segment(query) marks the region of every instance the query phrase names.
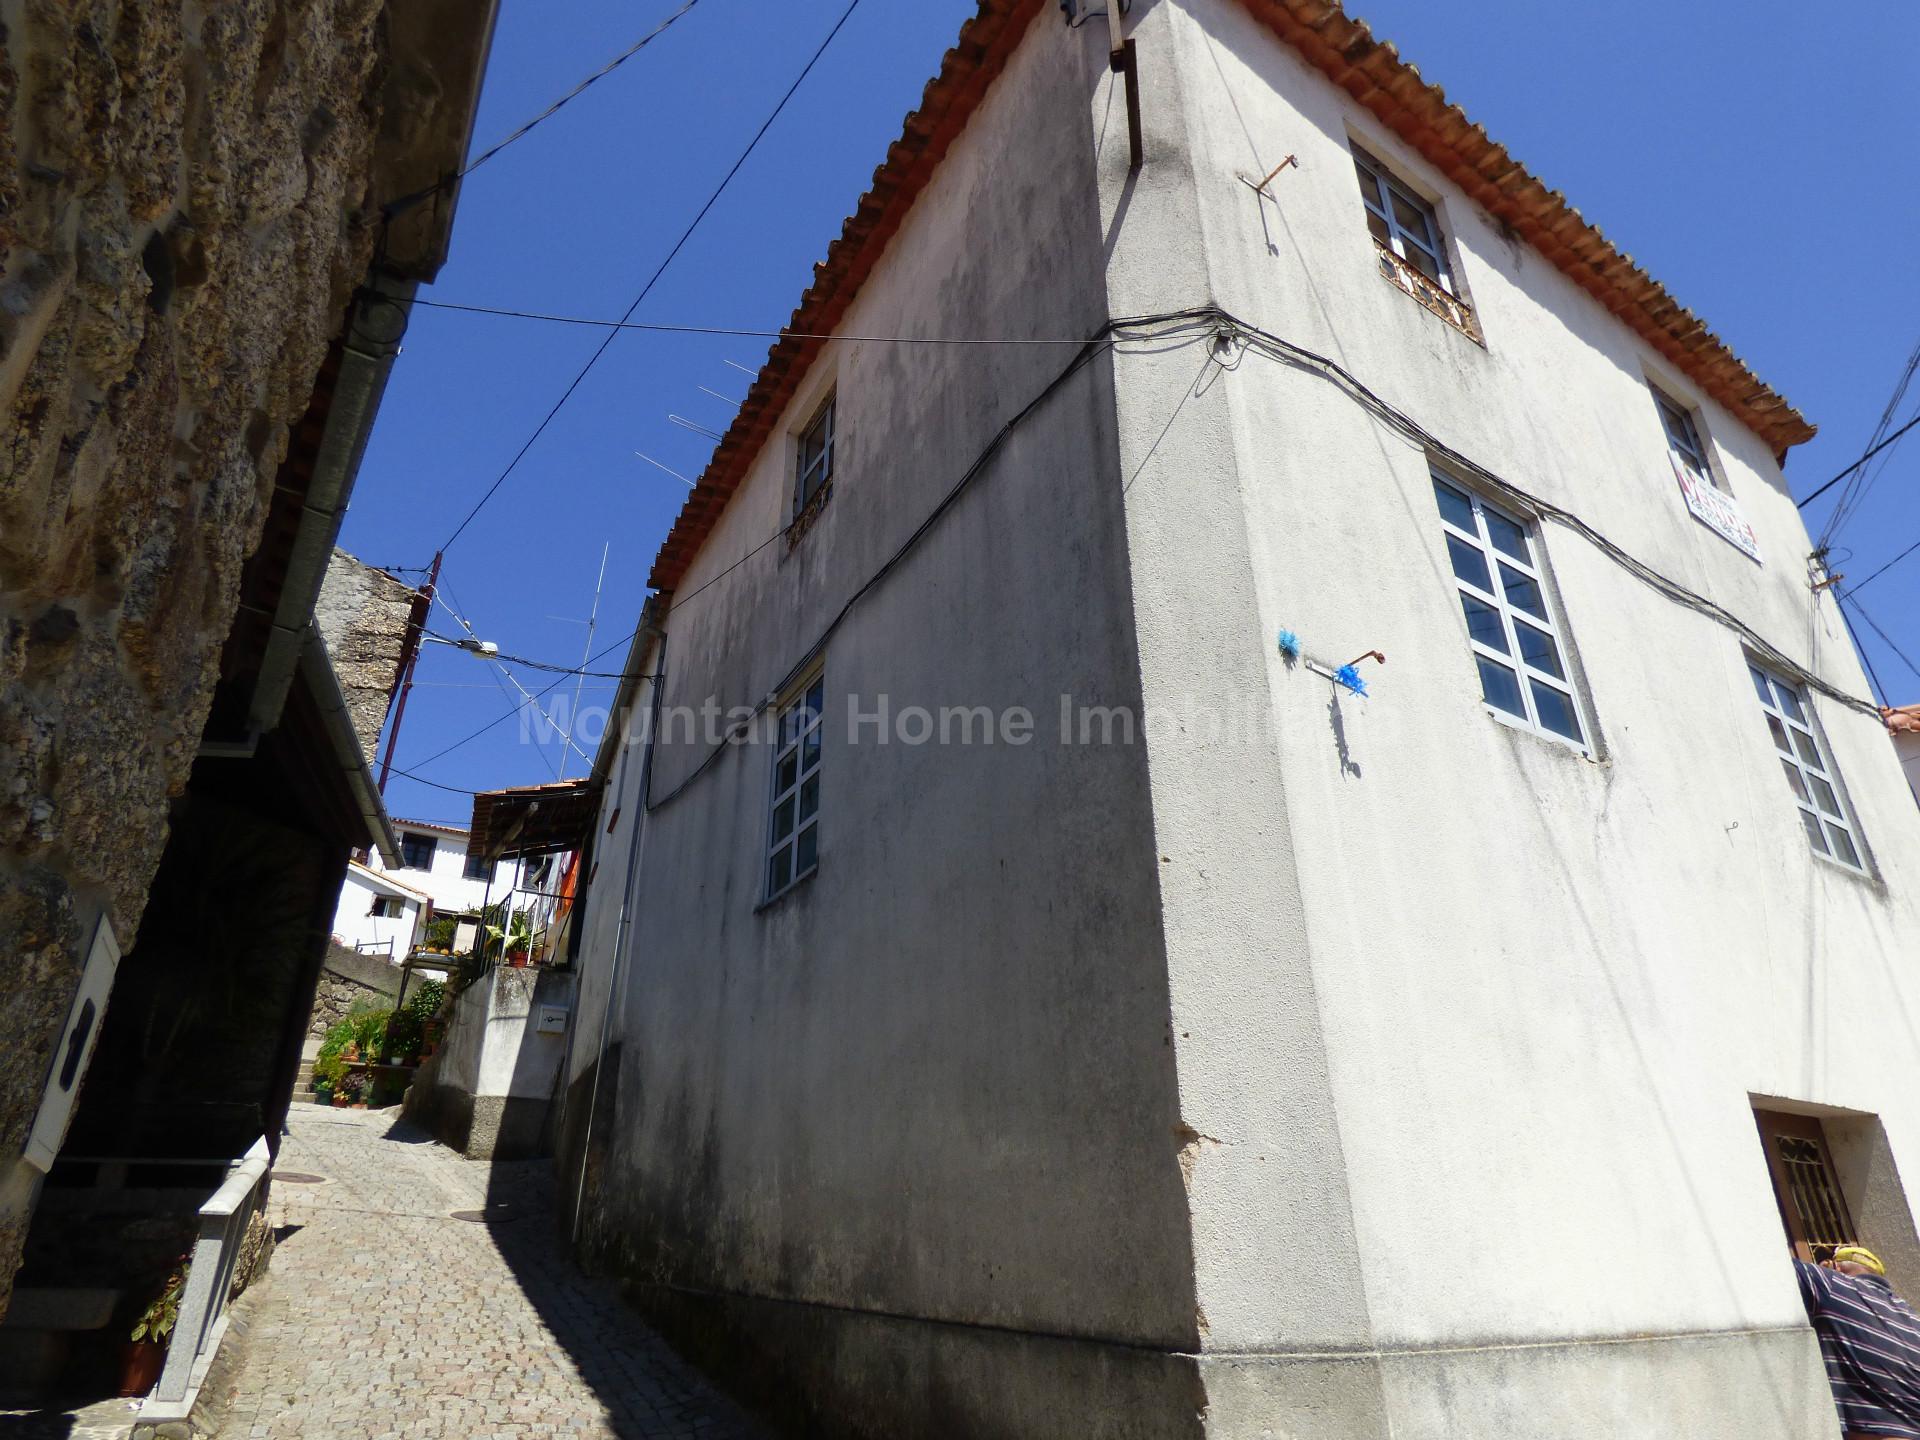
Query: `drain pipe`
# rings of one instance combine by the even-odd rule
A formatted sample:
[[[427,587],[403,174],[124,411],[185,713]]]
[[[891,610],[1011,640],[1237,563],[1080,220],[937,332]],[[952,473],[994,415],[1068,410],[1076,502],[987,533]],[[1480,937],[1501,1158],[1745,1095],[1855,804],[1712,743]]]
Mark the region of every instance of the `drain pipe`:
[[[606,1002],[603,1011],[593,1080],[581,1142],[580,1164],[569,1241],[570,1249],[577,1250],[584,1199],[584,1188],[592,1141],[592,1129],[615,1004],[620,994],[620,983],[634,925],[635,889],[649,828],[647,799],[650,795],[654,753],[666,671],[668,637],[662,625],[652,627],[660,642],[654,660],[646,746],[640,769],[634,823],[637,828],[630,849],[616,929]]]

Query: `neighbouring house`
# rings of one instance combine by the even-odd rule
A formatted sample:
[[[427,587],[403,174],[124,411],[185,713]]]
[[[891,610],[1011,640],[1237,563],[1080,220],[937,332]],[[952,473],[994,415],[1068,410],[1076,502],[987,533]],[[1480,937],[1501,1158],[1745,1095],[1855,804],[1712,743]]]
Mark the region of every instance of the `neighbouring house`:
[[[502,860],[468,854],[469,830],[457,825],[417,819],[395,819],[394,824],[399,850],[396,864],[377,854],[368,856],[367,865],[374,876],[391,879],[429,897],[433,916],[452,919],[456,926],[451,949],[459,955],[471,951],[479,933],[483,909],[500,914],[540,904],[551,884],[552,860],[515,856]],[[346,890],[342,891],[342,907],[347,904]]]
[[[1917,802],[1920,802],[1920,704],[1900,707],[1890,707],[1883,711],[1885,722],[1907,783]]]
[[[140,1426],[185,1425],[241,1255],[259,1254],[259,1204],[298,1066],[317,975],[351,851],[397,852],[357,725],[370,714],[342,688],[397,670],[398,652],[375,644],[335,666],[314,620],[326,570],[414,293],[443,263],[495,7],[436,0],[264,0],[251,6],[16,6],[0,59],[0,411],[9,427],[0,514],[0,739],[9,801],[0,816],[0,945],[16,976],[0,1035],[0,1378],[95,1387],[185,1243],[196,1256],[178,1334]]]
[[[350,859],[332,924],[332,937],[346,947],[367,954],[380,954],[398,963],[423,941],[426,922],[435,907],[431,895],[371,866]]]
[[[821,266],[661,550],[598,778],[559,1156],[572,1240],[684,1346],[826,1433],[860,1435],[1791,1438],[1839,1433],[1789,1256],[1858,1236],[1920,1295],[1920,1253],[1907,1186],[1919,1183],[1920,831],[1832,595],[1809,587],[1809,544],[1780,466],[1813,428],[1644,271],[1332,0],[1137,0],[1129,7],[984,0]],[[1646,170],[1685,205],[1684,163]]]
[[[481,947],[479,975],[457,992],[450,1007],[443,1042],[421,1067],[405,1097],[406,1113],[432,1130],[443,1142],[474,1159],[506,1160],[553,1154],[563,1068],[569,1044],[580,932],[580,867],[590,855],[601,787],[592,778],[477,793],[464,853],[479,865],[518,868],[541,883],[514,891],[506,933]]]

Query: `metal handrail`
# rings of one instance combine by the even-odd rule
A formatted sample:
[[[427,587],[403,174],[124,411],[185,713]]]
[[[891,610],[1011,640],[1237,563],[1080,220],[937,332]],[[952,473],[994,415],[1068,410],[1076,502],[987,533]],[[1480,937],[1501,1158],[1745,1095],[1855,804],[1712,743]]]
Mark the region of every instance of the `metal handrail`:
[[[261,1137],[234,1166],[225,1180],[199,1209],[200,1227],[165,1364],[151,1396],[164,1403],[184,1400],[193,1383],[195,1370],[204,1356],[209,1358],[224,1334],[224,1318],[235,1270],[249,1226],[258,1209],[262,1184],[273,1162],[265,1137]]]

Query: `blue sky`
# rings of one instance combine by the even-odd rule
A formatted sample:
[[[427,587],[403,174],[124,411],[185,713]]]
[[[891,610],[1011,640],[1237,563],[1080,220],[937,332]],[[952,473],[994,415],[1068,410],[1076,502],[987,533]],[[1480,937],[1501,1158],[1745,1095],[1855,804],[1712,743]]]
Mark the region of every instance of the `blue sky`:
[[[1776,0],[1620,0],[1608,6],[1546,6],[1514,0],[1357,0],[1352,9],[1691,307],[1822,430],[1787,462],[1795,493],[1805,493],[1859,455],[1920,332],[1920,295],[1909,258],[1920,223],[1910,109],[1920,8],[1895,0],[1849,6],[1844,25]],[[842,0],[704,0],[655,43],[465,181],[449,262],[427,295],[435,300],[608,318],[622,313],[845,7]],[[645,594],[645,574],[687,487],[633,455],[639,449],[688,476],[697,476],[712,442],[667,417],[723,431],[732,409],[698,387],[739,398],[768,341],[624,333],[445,560],[442,594],[504,652],[570,664],[579,659],[604,544],[608,554],[598,647],[629,631]],[[634,318],[661,322],[773,328],[782,322],[969,12],[970,0],[866,0]],[[601,331],[417,309],[361,472],[341,543],[377,566],[422,566],[504,467],[600,340]],[[669,0],[504,1],[476,127],[475,154],[532,117],[678,7]],[[492,666],[429,644],[406,713],[395,764],[452,787],[482,788],[554,779],[558,746],[526,744],[518,718],[436,760],[429,757],[512,707]],[[1835,538],[1837,567],[1859,580],[1920,536],[1920,431]],[[1920,663],[1920,553],[1874,582],[1860,598],[1899,647]],[[465,820],[465,799],[394,775],[386,795],[395,815]],[[1896,701],[1920,700],[1920,678],[1862,626],[1869,657]],[[585,680],[585,704],[608,700],[612,681]],[[1807,511],[1816,532],[1827,517],[1825,500]],[[439,610],[430,628],[450,633],[456,622]],[[534,691],[553,676],[519,672]],[[593,668],[618,670],[619,650]]]

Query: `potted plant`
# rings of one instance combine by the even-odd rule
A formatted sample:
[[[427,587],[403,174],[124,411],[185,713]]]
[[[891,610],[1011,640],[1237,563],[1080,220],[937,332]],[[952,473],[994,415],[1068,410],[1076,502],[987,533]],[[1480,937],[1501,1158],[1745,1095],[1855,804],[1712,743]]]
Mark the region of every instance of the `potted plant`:
[[[524,967],[528,962],[528,957],[534,939],[528,914],[523,910],[514,912],[509,927],[504,928],[498,925],[489,925],[488,930],[489,937],[503,946],[508,964],[515,967]]]
[[[158,1296],[147,1306],[132,1329],[129,1342],[124,1348],[119,1394],[128,1397],[146,1396],[159,1377],[168,1344],[177,1323],[188,1267],[184,1258],[169,1278]]]

